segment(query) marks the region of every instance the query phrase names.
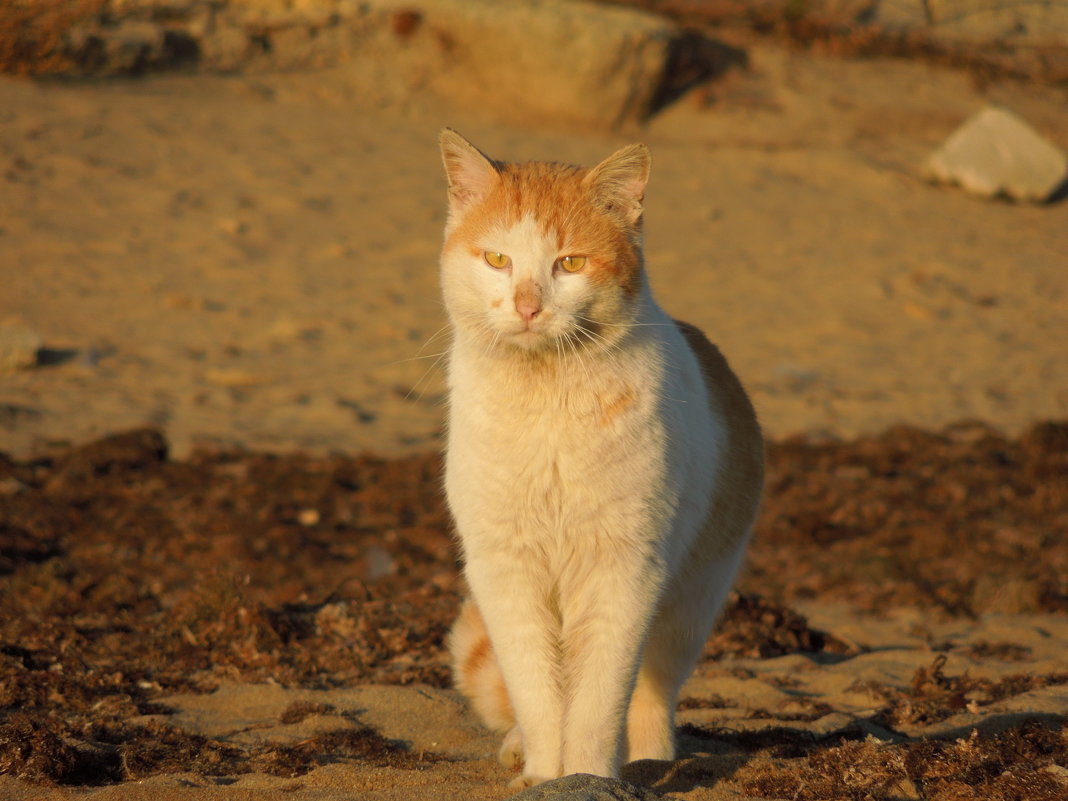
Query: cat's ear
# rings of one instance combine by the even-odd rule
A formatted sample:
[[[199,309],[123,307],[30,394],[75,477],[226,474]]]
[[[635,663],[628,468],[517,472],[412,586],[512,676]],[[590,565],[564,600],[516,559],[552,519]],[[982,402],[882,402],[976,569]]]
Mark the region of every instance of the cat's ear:
[[[595,202],[604,210],[627,224],[636,224],[642,216],[642,203],[649,174],[651,158],[647,147],[640,143],[627,146],[617,151],[591,170],[582,181],[590,190]]]
[[[460,210],[489,194],[499,179],[497,164],[453,129],[445,128],[438,137],[448,182],[450,205],[454,210]]]

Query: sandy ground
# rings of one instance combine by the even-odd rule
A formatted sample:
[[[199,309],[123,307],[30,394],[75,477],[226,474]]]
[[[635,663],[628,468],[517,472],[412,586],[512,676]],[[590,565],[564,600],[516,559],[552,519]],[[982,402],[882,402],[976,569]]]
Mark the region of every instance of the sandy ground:
[[[180,455],[196,441],[236,442],[263,448],[397,452],[436,446],[439,438],[444,383],[434,358],[445,349],[435,263],[443,217],[443,179],[436,149],[437,129],[452,124],[494,156],[594,162],[628,139],[643,138],[653,149],[654,171],[647,199],[647,254],[652,283],[667,309],[707,330],[738,367],[771,434],[874,432],[901,421],[932,427],[975,416],[1015,433],[1033,421],[1068,414],[1068,377],[1061,347],[1068,330],[1068,204],[1040,207],[983,201],[920,181],[918,165],[930,150],[987,100],[1006,104],[1067,149],[1068,109],[1064,91],[993,84],[980,93],[966,76],[913,63],[829,61],[758,45],[751,48],[751,69],[670,108],[643,130],[613,137],[570,130],[520,131],[415,95],[405,103],[385,103],[346,72],[248,77],[174,77],[77,85],[0,82],[0,146],[4,168],[0,205],[0,319],[16,316],[45,339],[53,365],[0,378],[0,450],[24,453],[51,440],[82,440],[137,423],[162,424]]]
[[[0,377],[0,450],[20,454],[145,423],[163,426],[180,456],[198,442],[238,444],[260,449],[400,453],[439,446],[444,382],[435,361],[445,346],[435,266],[444,206],[435,132],[448,123],[496,156],[594,162],[629,139],[642,138],[652,147],[655,168],[647,199],[647,252],[652,284],[669,311],[704,328],[724,349],[749,387],[771,436],[802,432],[847,436],[902,422],[931,427],[974,416],[1014,433],[1037,420],[1068,416],[1068,370],[1064,369],[1068,300],[1068,204],[1040,207],[982,201],[918,179],[920,160],[984,101],[1004,103],[1068,149],[1068,105],[1064,91],[996,83],[979,90],[967,76],[914,63],[830,61],[753,44],[750,69],[670,108],[642,130],[613,136],[573,130],[564,119],[555,130],[516,130],[476,111],[443,108],[426,96],[388,105],[346,72],[246,77],[175,77],[83,84],[0,82],[0,319],[15,316],[46,339],[48,365]],[[829,733],[876,704],[855,686],[867,676],[905,687],[919,666],[931,665],[933,641],[1026,643],[1033,650],[1028,672],[1063,668],[1068,628],[1063,616],[995,616],[938,624],[919,611],[893,610],[879,620],[815,603],[805,610],[814,625],[872,650],[826,665],[806,656],[727,661],[695,677],[683,695],[722,695],[727,706],[682,712],[682,721],[730,720],[740,727],[765,725],[787,709],[795,687],[835,709],[798,727]],[[100,789],[48,790],[0,776],[0,797],[26,799],[360,799],[503,798],[505,775],[490,756],[496,746],[449,690],[364,687],[332,693],[329,703],[360,713],[388,735],[453,759],[415,771],[327,765],[297,779],[167,775]],[[312,718],[288,728],[278,723],[279,710],[314,691],[234,684],[211,695],[169,698],[183,728],[222,737],[300,739],[323,723]],[[738,798],[732,747],[683,739],[684,760],[674,766],[646,766],[631,775],[683,799]],[[938,724],[963,738],[974,724],[998,727],[1022,711],[1068,714],[1064,686],[1038,690]],[[946,671],[999,678],[1021,664],[953,655]],[[722,781],[695,786],[686,771],[711,765],[721,765]]]
[[[872,650],[849,658],[795,654],[771,659],[729,659],[701,668],[683,689],[682,699],[729,699],[721,707],[681,710],[678,724],[719,727],[740,740],[680,736],[680,757],[675,763],[639,762],[624,768],[624,778],[678,798],[705,801],[763,797],[741,791],[740,782],[783,761],[742,747],[744,734],[772,730],[793,732],[800,739],[848,734],[858,721],[865,721],[882,702],[864,683],[908,686],[917,670],[933,664],[932,642],[952,644],[944,673],[994,681],[1022,672],[1062,672],[1068,645],[1068,621],[1062,616],[987,616],[977,621],[934,623],[918,610],[897,610],[885,616],[858,616],[854,609],[817,604],[801,607],[813,624],[849,642]],[[414,754],[446,754],[447,762],[429,762],[420,769],[375,768],[344,762],[323,766],[295,779],[254,774],[226,777],[173,773],[96,789],[58,790],[30,786],[0,775],[0,797],[7,799],[138,801],[185,799],[192,801],[324,801],[428,799],[502,799],[511,794],[504,786],[511,775],[495,761],[498,739],[477,724],[455,691],[423,687],[370,686],[330,691],[287,689],[274,685],[224,684],[214,694],[173,696],[159,701],[175,711],[165,722],[188,731],[242,746],[269,743],[296,744],[320,732],[338,730],[339,717],[315,714],[294,725],[280,723],[284,710],[296,701],[328,704],[393,739],[408,741]],[[974,728],[991,735],[1028,718],[1058,720],[1068,712],[1068,689],[1064,684],[1028,691],[980,709],[973,707],[931,725],[903,726],[892,732],[871,721],[862,723],[876,747],[902,741],[903,735],[966,741]],[[1026,665],[1014,658],[965,657],[968,646],[1009,641],[1032,650]],[[803,714],[824,703],[825,715]],[[919,798],[914,789],[893,797]]]

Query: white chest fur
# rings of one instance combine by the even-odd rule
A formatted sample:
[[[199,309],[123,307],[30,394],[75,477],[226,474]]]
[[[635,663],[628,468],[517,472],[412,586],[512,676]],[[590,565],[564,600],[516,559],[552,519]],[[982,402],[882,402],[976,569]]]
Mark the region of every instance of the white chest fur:
[[[722,422],[713,418],[695,358],[669,318],[650,303],[644,322],[611,353],[574,354],[571,358],[538,363],[517,354],[487,352],[476,343],[456,342],[450,364],[450,414],[446,488],[466,552],[479,548],[532,551],[551,559],[584,547],[601,548],[616,540],[661,558],[669,571],[683,554],[705,518],[717,467],[717,444],[722,438]]]

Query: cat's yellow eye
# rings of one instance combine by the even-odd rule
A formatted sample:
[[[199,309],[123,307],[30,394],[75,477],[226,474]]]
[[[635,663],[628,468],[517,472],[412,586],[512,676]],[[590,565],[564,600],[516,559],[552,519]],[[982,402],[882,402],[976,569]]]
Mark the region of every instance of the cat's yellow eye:
[[[566,256],[559,259],[558,263],[561,268],[568,272],[576,272],[582,269],[585,265],[587,260],[586,257],[580,256]]]
[[[510,257],[502,253],[486,251],[483,254],[485,261],[491,266],[497,269],[503,269],[508,267],[511,263]]]

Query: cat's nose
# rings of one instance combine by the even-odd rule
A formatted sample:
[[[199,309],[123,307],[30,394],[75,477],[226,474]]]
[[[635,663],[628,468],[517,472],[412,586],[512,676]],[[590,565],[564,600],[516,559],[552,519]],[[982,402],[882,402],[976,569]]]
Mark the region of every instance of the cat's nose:
[[[540,287],[532,281],[525,281],[517,287],[514,300],[516,311],[525,322],[529,323],[542,311],[542,300]]]
[[[516,303],[516,310],[524,321],[528,323],[536,317],[541,310],[540,304],[517,300]]]

